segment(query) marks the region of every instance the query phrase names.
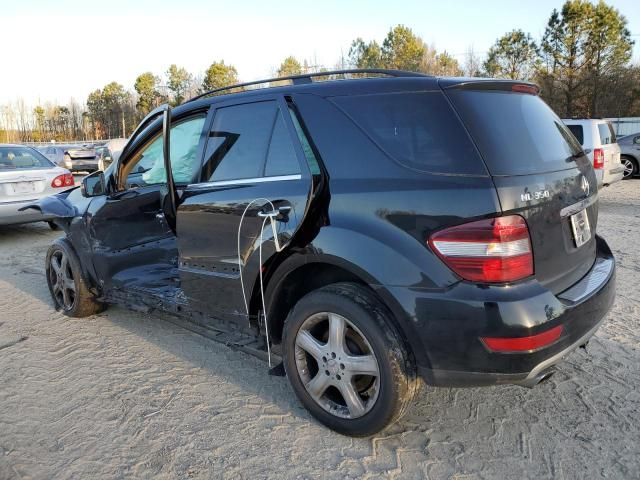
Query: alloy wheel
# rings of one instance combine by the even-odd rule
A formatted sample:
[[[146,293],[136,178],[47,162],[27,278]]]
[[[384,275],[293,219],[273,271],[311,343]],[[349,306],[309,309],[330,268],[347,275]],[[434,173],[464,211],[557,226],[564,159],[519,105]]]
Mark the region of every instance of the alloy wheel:
[[[623,175],[624,177],[628,177],[632,175],[634,171],[634,165],[632,161],[626,158],[623,160],[623,164],[624,168]]]
[[[49,279],[54,298],[60,307],[67,311],[72,309],[76,300],[76,287],[75,283],[67,255],[63,251],[59,250],[51,254],[49,274]]]
[[[305,320],[296,335],[295,358],[298,375],[312,399],[326,411],[341,418],[352,419],[362,417],[372,409],[377,399],[380,388],[380,374],[378,361],[370,344],[364,335],[351,321],[340,315],[328,312],[322,312],[313,315]]]

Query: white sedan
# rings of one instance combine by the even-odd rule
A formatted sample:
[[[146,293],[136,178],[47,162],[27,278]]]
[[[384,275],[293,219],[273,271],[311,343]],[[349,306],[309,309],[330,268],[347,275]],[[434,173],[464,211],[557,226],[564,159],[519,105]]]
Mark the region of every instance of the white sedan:
[[[20,145],[0,144],[0,225],[15,224],[43,221],[47,221],[51,227],[55,228],[54,224],[50,222],[51,217],[44,215],[38,211],[31,209],[20,211],[21,208],[39,199],[71,188],[75,184],[73,176],[67,169],[55,165],[38,151],[30,147]]]

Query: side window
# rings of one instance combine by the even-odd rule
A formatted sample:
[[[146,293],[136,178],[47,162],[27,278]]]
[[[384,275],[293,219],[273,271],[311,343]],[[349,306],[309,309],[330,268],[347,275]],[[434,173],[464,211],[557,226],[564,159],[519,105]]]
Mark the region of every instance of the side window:
[[[584,145],[584,134],[583,127],[580,125],[567,125],[568,128],[576,138],[581,145]]]
[[[295,111],[290,106],[289,112],[299,140],[302,146],[303,152],[311,173],[313,175],[319,175],[321,172],[319,163],[314,153],[310,143],[302,127]]]
[[[199,168],[198,147],[206,116],[202,115],[178,122],[172,125],[170,133],[170,156],[174,181],[178,184],[187,184],[192,182]],[[162,184],[167,182],[163,156],[162,134],[158,134],[140,150],[133,157],[127,164],[124,171],[130,182],[132,176],[135,176],[135,185],[147,185]]]
[[[288,175],[300,173],[299,165],[293,145],[288,131],[279,108],[276,113],[273,132],[267,156],[264,176],[273,176]]]
[[[608,125],[606,124],[598,124],[597,126],[598,128],[601,144],[605,145],[610,144],[615,142],[612,138],[612,133]]]
[[[266,101],[221,108],[216,111],[206,150],[206,160],[203,177],[211,181],[231,180],[291,174],[300,172],[299,166],[293,145],[276,101]]]
[[[393,93],[366,95],[337,96],[330,99],[348,116],[384,151],[398,162],[412,169],[434,173],[474,174],[481,175],[485,173],[485,167],[468,135],[443,94],[434,92],[422,93]]]

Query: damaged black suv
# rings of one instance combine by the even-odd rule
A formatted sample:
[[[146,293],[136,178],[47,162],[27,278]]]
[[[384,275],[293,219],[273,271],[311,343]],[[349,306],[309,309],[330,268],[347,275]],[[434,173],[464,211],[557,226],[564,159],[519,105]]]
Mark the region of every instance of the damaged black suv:
[[[411,402],[421,377],[428,385],[463,386],[511,383],[530,387],[552,374],[553,365],[592,336],[614,301],[615,263],[606,242],[597,235],[598,194],[594,170],[575,138],[540,98],[535,84],[485,79],[438,78],[397,71],[346,71],[288,77],[261,89],[258,81],[207,93],[176,108],[160,107],[141,122],[116,163],[83,179],[82,187],[50,197],[32,206],[54,216],[67,235],[51,245],[46,258],[47,281],[56,307],[71,317],[93,315],[113,302],[137,309],[168,311],[205,331],[225,332],[243,339],[234,344],[263,354],[285,371],[297,396],[314,417],[334,430],[351,435],[370,435],[399,418]]]

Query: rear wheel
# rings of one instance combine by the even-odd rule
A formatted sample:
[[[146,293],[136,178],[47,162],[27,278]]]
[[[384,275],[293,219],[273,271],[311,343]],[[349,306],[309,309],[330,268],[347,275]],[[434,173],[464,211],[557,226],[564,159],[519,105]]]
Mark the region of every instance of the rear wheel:
[[[105,305],[97,301],[95,297],[89,290],[82,277],[78,258],[68,242],[63,239],[55,242],[49,249],[46,258],[46,274],[48,286],[57,311],[61,310],[65,315],[72,317],[86,317],[100,312],[105,309]]]
[[[639,170],[638,162],[634,158],[627,156],[622,156],[621,161],[624,167],[623,178],[628,179],[633,177],[637,175]]]
[[[298,302],[287,318],[284,329],[283,348],[285,369],[296,394],[313,416],[329,428],[346,435],[363,436],[374,434],[400,418],[414,397],[417,386],[415,371],[409,355],[390,323],[386,310],[372,293],[359,285],[342,283],[330,285],[309,293]]]

